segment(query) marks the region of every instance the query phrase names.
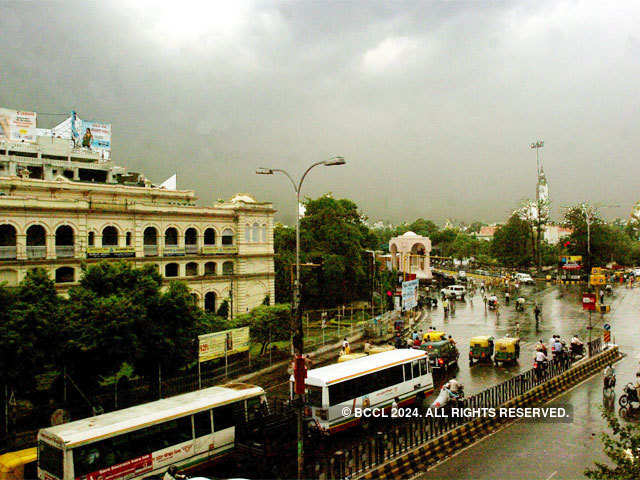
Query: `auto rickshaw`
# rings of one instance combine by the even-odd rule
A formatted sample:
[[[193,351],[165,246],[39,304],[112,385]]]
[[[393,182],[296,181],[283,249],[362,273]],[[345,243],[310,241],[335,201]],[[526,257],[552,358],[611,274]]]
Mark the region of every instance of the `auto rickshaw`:
[[[23,450],[7,453],[0,455],[0,480],[20,480],[37,478],[37,447],[33,447]]]
[[[441,331],[437,331],[431,330],[424,333],[423,337],[423,341],[426,342],[435,342],[443,340],[447,339],[446,338],[446,333]]]
[[[520,338],[514,338],[506,337],[504,338],[495,339],[495,354],[493,359],[495,364],[498,365],[501,363],[516,363],[520,354]]]
[[[445,369],[453,365],[457,364],[459,353],[455,344],[446,339],[439,340],[431,342],[431,341],[423,343],[419,348],[427,352],[431,368],[435,370],[441,369]]]
[[[470,339],[469,361],[471,365],[476,361],[491,361],[491,358],[494,352],[494,337],[490,336],[478,336]]]

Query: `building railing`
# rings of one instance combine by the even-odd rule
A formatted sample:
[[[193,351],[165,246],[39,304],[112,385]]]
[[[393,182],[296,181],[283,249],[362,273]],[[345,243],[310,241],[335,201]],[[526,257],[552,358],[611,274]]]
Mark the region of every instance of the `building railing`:
[[[27,258],[32,259],[37,259],[46,258],[47,252],[47,247],[45,246],[27,246],[26,249]]]
[[[197,244],[186,244],[185,246],[185,250],[186,254],[196,254],[199,252],[199,248]]]
[[[75,256],[75,246],[73,245],[63,245],[59,246],[56,246],[55,249],[56,253],[56,257],[61,258],[71,258]]]
[[[17,257],[17,247],[15,246],[0,246],[0,260],[5,260],[16,259]]]
[[[159,247],[156,245],[144,245],[143,252],[145,257],[146,256],[158,256],[159,251]]]

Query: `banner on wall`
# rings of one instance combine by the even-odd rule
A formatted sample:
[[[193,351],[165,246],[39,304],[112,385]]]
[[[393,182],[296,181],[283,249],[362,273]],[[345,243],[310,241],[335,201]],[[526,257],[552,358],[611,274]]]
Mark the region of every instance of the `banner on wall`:
[[[83,147],[99,153],[106,159],[110,158],[111,144],[111,124],[101,122],[84,120],[77,116],[76,112],[72,111],[71,116],[61,123],[51,129],[52,135],[58,137],[72,139],[78,147]]]

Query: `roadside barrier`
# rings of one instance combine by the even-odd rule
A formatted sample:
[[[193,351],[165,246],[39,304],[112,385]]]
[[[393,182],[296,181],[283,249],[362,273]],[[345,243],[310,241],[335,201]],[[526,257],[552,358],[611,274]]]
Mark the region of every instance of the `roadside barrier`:
[[[514,420],[497,417],[480,417],[472,419],[460,417],[423,417],[365,438],[357,445],[349,449],[339,450],[306,466],[306,478],[331,479],[354,479],[405,478],[421,472],[450,456],[464,447],[486,436],[504,424]],[[550,365],[546,372],[538,378],[532,369],[465,399],[463,407],[480,408],[491,408],[528,406],[548,400],[565,391],[619,358],[618,346],[614,346],[603,351],[603,344],[599,338],[587,345],[593,356],[572,365],[556,363]]]

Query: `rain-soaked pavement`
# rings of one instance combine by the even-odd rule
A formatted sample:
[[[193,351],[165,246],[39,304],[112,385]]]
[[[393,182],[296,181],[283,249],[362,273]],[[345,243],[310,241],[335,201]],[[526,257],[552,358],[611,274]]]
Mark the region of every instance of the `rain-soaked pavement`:
[[[552,402],[571,404],[574,410],[573,422],[569,424],[547,423],[515,423],[464,450],[420,477],[424,479],[538,479],[542,480],[585,479],[584,470],[596,461],[606,461],[598,434],[608,429],[599,409],[603,403],[602,386],[602,374],[597,374]],[[520,368],[529,368],[531,347],[536,338],[546,339],[554,333],[567,337],[575,332],[580,332],[583,339],[588,316],[582,312],[576,288],[551,287],[537,292],[544,305],[540,331],[536,333],[531,312],[518,315],[504,307],[499,320],[491,313],[484,316],[484,306],[480,307],[481,315],[470,316],[471,305],[458,309],[456,316],[448,321],[443,320],[441,311],[431,315],[436,326],[446,326],[447,330],[462,340],[468,331],[485,328],[487,334],[506,333],[519,320],[521,327],[521,336],[525,340],[526,351],[521,358]],[[618,287],[613,298],[609,296],[605,303],[612,304],[612,312],[603,320],[611,324],[613,337],[627,356],[616,366],[617,381],[615,405],[624,385],[635,377],[640,351],[640,329],[638,322],[640,311],[640,290]],[[507,370],[473,366],[471,370],[462,363],[458,379],[469,385],[471,392],[508,375]],[[601,327],[602,321],[599,315],[593,315],[593,323]],[[478,309],[478,301],[474,298],[474,311]],[[463,359],[465,345],[461,345]],[[594,330],[594,336],[600,333]]]

